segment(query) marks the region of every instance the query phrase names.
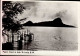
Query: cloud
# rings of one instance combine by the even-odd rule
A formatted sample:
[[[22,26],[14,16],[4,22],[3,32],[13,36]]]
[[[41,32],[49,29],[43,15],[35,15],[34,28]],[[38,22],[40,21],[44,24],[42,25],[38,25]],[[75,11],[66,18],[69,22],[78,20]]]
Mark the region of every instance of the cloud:
[[[26,8],[26,10],[24,10],[23,14],[19,15],[18,14],[18,19],[27,18],[27,20],[25,20],[25,22],[29,20],[33,21],[34,22],[48,21],[54,20],[56,17],[61,17],[61,18],[63,22],[63,23],[76,26],[77,24],[77,3],[73,2],[72,3],[70,2],[50,2],[44,1],[46,2],[22,2],[23,6],[27,7]],[[24,23],[23,21],[22,23]]]
[[[65,24],[74,25],[76,26],[77,24],[77,9],[78,11],[77,7],[77,3],[73,2],[72,3],[70,2],[40,2],[37,8],[37,16],[42,18],[40,19],[42,20],[46,19],[44,20],[48,20],[52,19],[50,20],[54,19],[53,20],[57,17],[61,17],[62,20]]]

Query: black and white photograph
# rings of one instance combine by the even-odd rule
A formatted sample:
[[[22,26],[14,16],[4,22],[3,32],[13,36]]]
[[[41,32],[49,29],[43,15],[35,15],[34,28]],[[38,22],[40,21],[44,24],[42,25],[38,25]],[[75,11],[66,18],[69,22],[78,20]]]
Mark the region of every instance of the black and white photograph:
[[[77,24],[78,20],[78,4],[75,2],[61,2],[55,1],[57,2],[51,1],[52,2],[48,1],[36,1],[38,2],[34,1],[33,2],[29,1],[2,1],[2,50],[25,50],[38,51],[42,50],[51,51],[77,51],[78,49],[78,22]]]

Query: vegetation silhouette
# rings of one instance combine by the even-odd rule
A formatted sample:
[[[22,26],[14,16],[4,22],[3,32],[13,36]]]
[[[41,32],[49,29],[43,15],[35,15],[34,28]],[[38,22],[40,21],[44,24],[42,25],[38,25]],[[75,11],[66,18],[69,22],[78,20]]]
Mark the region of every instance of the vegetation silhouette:
[[[2,47],[3,47],[3,51],[4,49],[6,50],[7,49],[7,47],[4,47],[7,45],[9,47],[11,45],[11,46],[14,44],[14,34],[12,33],[16,32],[23,27],[22,26],[19,21],[14,20],[16,19],[17,17],[15,17],[17,14],[22,14],[25,8],[26,9],[22,4],[19,3],[13,3],[11,1],[4,1],[2,2],[2,10],[4,14],[2,18],[2,26],[4,29],[2,30],[11,31],[12,34],[12,44],[11,43],[5,43]],[[14,17],[15,17],[15,18]],[[12,49],[12,48],[11,48]]]

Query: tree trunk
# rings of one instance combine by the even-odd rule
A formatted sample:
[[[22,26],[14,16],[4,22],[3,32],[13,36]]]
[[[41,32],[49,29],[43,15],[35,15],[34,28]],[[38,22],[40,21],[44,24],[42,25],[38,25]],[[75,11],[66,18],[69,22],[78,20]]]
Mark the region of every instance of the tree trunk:
[[[14,47],[14,35],[12,30],[12,43]]]

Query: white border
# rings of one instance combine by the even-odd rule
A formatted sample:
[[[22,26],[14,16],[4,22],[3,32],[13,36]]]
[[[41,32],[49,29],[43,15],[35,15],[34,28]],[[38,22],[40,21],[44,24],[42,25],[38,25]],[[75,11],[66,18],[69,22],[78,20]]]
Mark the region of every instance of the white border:
[[[2,26],[2,13],[1,15],[2,11],[1,12],[2,8],[1,5],[2,7],[2,1],[0,1],[0,15],[1,13],[0,18],[0,37],[2,37],[2,28],[1,30]],[[0,54],[1,54],[2,46],[2,42],[1,44],[2,40],[1,39],[3,38],[0,38],[0,48],[1,46],[0,50]]]
[[[79,14],[80,14],[80,11],[79,12],[80,8],[79,7],[80,7],[80,2],[77,2],[77,1],[48,1],[48,2],[70,2],[71,3],[71,2],[75,2],[78,3],[78,9],[79,9],[78,11],[78,51],[26,51],[26,50],[21,50],[21,51],[18,50],[5,51],[4,49],[3,51],[1,50],[2,49],[2,45],[0,40],[0,46],[1,46],[0,50],[1,52],[0,53],[1,53],[1,55],[54,55],[55,56],[55,55],[58,55],[61,56],[61,55],[64,56],[65,55],[65,56],[80,56],[79,52],[80,53],[80,48],[79,47],[80,47],[80,38],[79,38],[80,27],[79,27],[80,26],[79,19],[80,17]],[[12,0],[1,0],[1,6],[2,6],[2,1],[12,1]],[[23,51],[24,53],[10,53],[10,52],[22,52]],[[2,20],[0,19],[1,22],[0,27],[2,28]],[[35,1],[35,2],[45,2],[45,1]],[[2,31],[0,31],[1,34],[0,36],[1,38],[1,35],[2,35]],[[18,1],[25,1],[25,0],[18,0]],[[8,53],[5,53],[3,51],[8,52]],[[29,53],[25,53],[25,52],[29,52]],[[34,52],[34,53],[30,53],[30,52]],[[13,1],[16,1],[16,0],[13,0]],[[2,7],[1,7],[1,10],[2,10]],[[3,13],[1,12],[1,13]],[[27,0],[26,0],[27,1]],[[31,1],[32,2],[32,1]],[[1,17],[2,18],[2,17]],[[2,29],[1,29],[2,30]],[[1,39],[0,39],[1,40]]]

